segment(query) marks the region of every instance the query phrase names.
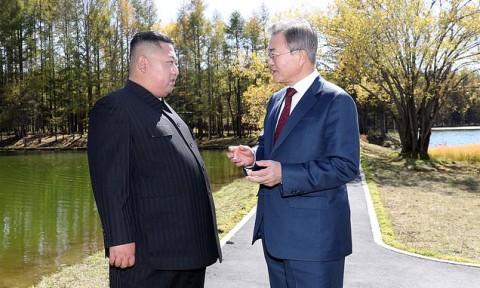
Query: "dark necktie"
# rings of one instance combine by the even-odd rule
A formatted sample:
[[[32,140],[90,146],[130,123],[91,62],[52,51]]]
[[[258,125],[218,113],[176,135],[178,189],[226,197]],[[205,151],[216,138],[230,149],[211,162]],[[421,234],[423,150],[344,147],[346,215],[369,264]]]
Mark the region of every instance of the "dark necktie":
[[[275,143],[288,118],[290,113],[292,98],[293,95],[297,92],[294,88],[290,87],[286,90],[285,101],[284,107],[279,118],[276,129],[274,135],[274,143]]]

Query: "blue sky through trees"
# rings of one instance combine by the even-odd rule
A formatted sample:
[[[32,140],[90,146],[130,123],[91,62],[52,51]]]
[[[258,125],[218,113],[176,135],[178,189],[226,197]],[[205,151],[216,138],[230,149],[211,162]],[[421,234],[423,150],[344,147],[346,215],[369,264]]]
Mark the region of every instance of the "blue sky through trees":
[[[283,0],[277,1],[239,0],[204,0],[206,7],[206,17],[210,19],[215,11],[218,11],[226,22],[233,11],[239,11],[245,19],[246,18],[250,17],[253,11],[258,11],[263,3],[268,9],[272,18],[276,13],[281,12],[298,9],[301,11],[310,11],[316,9],[326,9],[329,4],[333,2],[333,0],[323,0],[319,1],[305,0]],[[189,3],[189,0],[176,1],[166,0],[153,0],[157,8],[158,14],[162,24],[166,24],[175,20],[177,16],[179,8],[185,3]]]

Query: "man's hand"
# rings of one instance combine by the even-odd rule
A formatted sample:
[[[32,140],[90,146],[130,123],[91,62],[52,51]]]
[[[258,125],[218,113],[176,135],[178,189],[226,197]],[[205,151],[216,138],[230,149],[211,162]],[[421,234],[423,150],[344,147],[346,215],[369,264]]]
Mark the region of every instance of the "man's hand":
[[[248,171],[248,175],[246,178],[247,180],[270,187],[274,186],[282,182],[282,172],[281,163],[276,161],[268,160],[261,161],[256,161],[256,165],[260,167],[264,167],[266,168],[256,171]]]
[[[251,149],[247,146],[241,145],[237,146],[230,146],[228,147],[228,151],[226,154],[230,161],[234,163],[237,167],[250,166],[254,165],[255,158],[254,154]]]
[[[118,267],[123,269],[134,266],[135,262],[135,243],[122,244],[124,245],[113,246],[109,248],[109,264],[112,266]]]

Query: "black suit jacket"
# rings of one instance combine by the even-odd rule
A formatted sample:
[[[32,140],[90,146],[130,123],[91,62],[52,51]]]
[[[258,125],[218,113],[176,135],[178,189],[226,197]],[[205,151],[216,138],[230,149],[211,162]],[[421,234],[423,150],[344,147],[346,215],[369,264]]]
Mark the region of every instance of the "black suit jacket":
[[[205,267],[214,263],[221,255],[218,237],[214,204],[204,163],[190,129],[171,107],[157,98],[141,86],[129,80],[124,87],[100,99],[91,110],[88,143],[88,155],[92,186],[104,232],[104,242],[107,254],[109,247],[132,242],[136,242],[136,264],[154,269],[173,270],[193,269]]]

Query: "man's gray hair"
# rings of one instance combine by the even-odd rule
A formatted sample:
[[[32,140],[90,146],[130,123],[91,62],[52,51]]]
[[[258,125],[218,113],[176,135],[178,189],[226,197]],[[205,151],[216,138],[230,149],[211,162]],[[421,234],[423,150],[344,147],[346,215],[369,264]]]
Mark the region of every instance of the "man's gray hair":
[[[316,63],[316,55],[318,47],[318,39],[317,35],[308,22],[303,20],[297,20],[293,21],[287,21],[279,22],[273,25],[270,30],[272,36],[279,33],[283,33],[286,41],[286,45],[290,50],[291,52],[299,50],[305,50],[307,53],[310,62],[314,64]]]

